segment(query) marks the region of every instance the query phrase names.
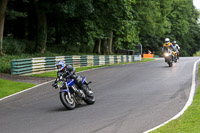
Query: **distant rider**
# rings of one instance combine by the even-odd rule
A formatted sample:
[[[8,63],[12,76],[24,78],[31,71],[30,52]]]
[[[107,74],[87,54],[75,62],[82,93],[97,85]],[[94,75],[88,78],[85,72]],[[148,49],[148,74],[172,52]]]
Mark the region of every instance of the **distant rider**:
[[[168,48],[171,49],[174,56],[175,56],[175,52],[172,51],[175,51],[175,49],[171,42],[170,43],[170,39],[169,38],[165,38],[165,43],[163,45],[162,51],[165,52]],[[166,58],[165,57],[165,62],[167,62]]]
[[[86,95],[88,96],[92,93],[85,87],[83,87],[82,80],[81,76],[78,76],[75,72],[75,68],[74,68],[70,65],[68,65],[66,66],[64,61],[58,61],[58,63],[56,64],[58,72],[57,73],[57,78],[61,76],[63,76],[63,78],[67,78],[74,79],[75,83],[79,88],[83,90]],[[56,81],[55,82],[56,84]]]
[[[177,58],[179,59],[179,54],[180,48],[178,44],[177,45],[176,41],[173,41],[172,43],[174,47],[177,54]]]

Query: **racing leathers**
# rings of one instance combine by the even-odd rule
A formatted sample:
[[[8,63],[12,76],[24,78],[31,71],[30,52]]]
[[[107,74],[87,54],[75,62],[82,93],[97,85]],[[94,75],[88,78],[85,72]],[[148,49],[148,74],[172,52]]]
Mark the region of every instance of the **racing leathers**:
[[[175,51],[175,47],[173,46],[171,42],[167,42],[169,43],[164,43],[163,45],[162,52],[166,52],[164,51],[168,49],[168,48],[172,50],[172,53],[175,58],[176,54],[174,51]],[[165,63],[167,61],[165,57]]]
[[[179,54],[180,48],[178,44],[174,44],[173,46],[174,46],[176,54],[177,54],[177,58],[179,59]]]

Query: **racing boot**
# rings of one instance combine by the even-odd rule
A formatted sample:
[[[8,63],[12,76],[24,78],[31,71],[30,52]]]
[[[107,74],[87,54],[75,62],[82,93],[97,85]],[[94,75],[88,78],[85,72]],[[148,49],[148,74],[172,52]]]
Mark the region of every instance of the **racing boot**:
[[[91,96],[92,95],[92,91],[89,90],[87,85],[83,84],[82,83],[82,79],[79,75],[75,80],[76,83],[81,90],[83,90],[83,92],[84,92],[86,96]]]
[[[81,88],[87,96],[92,96],[93,92],[89,90],[87,86],[86,85],[82,85]]]

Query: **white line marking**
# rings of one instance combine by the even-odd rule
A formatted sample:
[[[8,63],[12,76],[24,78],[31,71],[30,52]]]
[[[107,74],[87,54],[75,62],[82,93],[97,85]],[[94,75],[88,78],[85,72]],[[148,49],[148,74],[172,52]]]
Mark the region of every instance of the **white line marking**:
[[[156,130],[156,129],[161,127],[162,126],[163,126],[173,120],[176,119],[181,116],[188,107],[192,104],[194,95],[195,93],[195,88],[196,84],[195,86],[196,72],[197,64],[200,60],[200,59],[198,60],[194,63],[193,69],[192,84],[189,97],[187,102],[182,110],[177,114],[173,117],[167,121],[155,127],[144,132],[142,133],[148,133],[154,130]]]

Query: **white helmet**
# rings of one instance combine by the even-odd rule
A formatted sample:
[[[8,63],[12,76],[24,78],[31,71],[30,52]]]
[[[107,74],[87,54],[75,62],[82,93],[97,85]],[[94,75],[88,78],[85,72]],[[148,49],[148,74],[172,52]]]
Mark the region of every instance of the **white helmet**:
[[[165,38],[165,42],[170,42],[170,39],[169,38]]]
[[[169,38],[165,38],[165,42],[167,45],[170,41],[170,39]]]
[[[176,44],[176,41],[171,42],[174,44]]]

